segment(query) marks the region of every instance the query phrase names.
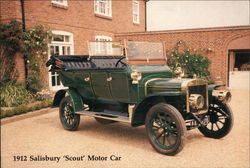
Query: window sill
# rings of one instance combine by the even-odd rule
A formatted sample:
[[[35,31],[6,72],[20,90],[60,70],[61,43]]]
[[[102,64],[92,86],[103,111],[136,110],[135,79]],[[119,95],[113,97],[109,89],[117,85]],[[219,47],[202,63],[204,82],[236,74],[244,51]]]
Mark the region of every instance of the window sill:
[[[139,23],[133,22],[134,25],[139,26],[141,24]]]
[[[112,16],[103,15],[101,14],[95,13],[95,16],[98,17],[110,20],[112,20]]]
[[[52,6],[55,7],[63,9],[68,9],[68,5],[56,3],[54,2],[52,2]]]

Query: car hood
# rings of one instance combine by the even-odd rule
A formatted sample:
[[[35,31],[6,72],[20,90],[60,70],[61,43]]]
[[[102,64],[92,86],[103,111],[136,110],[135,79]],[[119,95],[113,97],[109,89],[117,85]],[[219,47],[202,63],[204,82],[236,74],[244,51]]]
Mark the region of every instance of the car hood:
[[[198,81],[200,80],[192,79],[188,79],[184,78],[180,79],[174,78],[176,79],[164,78],[153,78],[145,80],[144,84],[145,90],[145,95],[152,94],[154,94],[164,92],[170,92],[181,93],[184,86],[186,86],[187,83],[192,82]]]

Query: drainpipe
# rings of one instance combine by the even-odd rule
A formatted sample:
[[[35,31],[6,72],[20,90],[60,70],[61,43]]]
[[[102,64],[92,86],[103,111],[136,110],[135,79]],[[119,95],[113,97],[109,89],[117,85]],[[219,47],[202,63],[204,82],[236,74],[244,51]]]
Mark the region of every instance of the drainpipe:
[[[24,33],[26,30],[25,15],[24,0],[20,0],[21,6],[22,21],[22,29]],[[23,55],[25,70],[25,81],[27,79],[28,75],[28,64],[27,63],[28,59],[26,54]]]
[[[145,32],[147,32],[147,2],[150,0],[145,0]]]
[[[25,19],[25,13],[24,4],[24,0],[20,0],[21,6],[22,22],[22,28],[25,33],[26,28]]]

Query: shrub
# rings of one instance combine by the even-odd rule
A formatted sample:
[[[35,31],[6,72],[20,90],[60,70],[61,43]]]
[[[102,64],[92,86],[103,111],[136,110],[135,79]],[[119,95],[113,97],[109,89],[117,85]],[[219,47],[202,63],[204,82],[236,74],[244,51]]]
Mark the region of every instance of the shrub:
[[[180,67],[184,70],[185,76],[186,77],[192,77],[195,75],[200,78],[207,79],[205,80],[210,80],[210,77],[209,66],[211,63],[208,58],[207,58],[201,53],[207,53],[211,52],[211,49],[202,49],[198,50],[187,47],[186,43],[182,41],[178,41],[175,47],[175,48],[168,52],[168,64],[173,71],[176,67]]]
[[[16,21],[11,21],[11,22],[7,24],[0,22],[0,81],[4,81],[4,82],[12,80],[16,80],[15,79],[18,75],[17,71],[15,69],[15,57],[16,53],[20,52],[23,45],[23,43],[21,39],[22,33],[21,27],[21,23]]]
[[[25,56],[26,57],[29,71],[26,83],[26,88],[32,92],[35,93],[42,90],[44,87],[44,80],[42,75],[41,74],[45,73],[47,70],[44,65],[48,58],[47,59],[48,44],[50,43],[51,39],[51,32],[48,27],[41,25],[37,25],[33,28],[28,30],[22,34],[22,39],[24,43],[23,51],[22,51]]]
[[[52,100],[50,99],[48,100],[46,100],[32,106],[25,105],[21,105],[8,110],[2,110],[2,109],[0,110],[1,114],[0,118],[10,117],[14,115],[17,115],[25,113],[32,111],[42,109],[40,108],[45,108],[51,106],[52,102]]]
[[[13,82],[10,81],[6,83],[0,83],[0,106],[4,106],[8,107],[12,106],[16,106],[30,102],[33,98],[34,97],[33,94],[26,90],[22,85],[13,83]]]
[[[26,80],[27,88],[27,89],[33,93],[35,93],[41,90],[42,90],[43,86],[43,81],[42,83],[41,75],[38,74],[40,73],[34,72],[28,76]]]

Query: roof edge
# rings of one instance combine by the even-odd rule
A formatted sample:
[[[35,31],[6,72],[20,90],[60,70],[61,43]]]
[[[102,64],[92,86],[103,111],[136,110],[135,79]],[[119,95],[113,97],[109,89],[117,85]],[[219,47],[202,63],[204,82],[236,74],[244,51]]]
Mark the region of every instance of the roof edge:
[[[217,31],[221,31],[238,30],[250,30],[250,25],[243,25],[241,26],[233,26],[217,27],[199,28],[186,29],[170,30],[151,31],[143,32],[134,32],[118,33],[114,35],[117,36],[125,36],[142,35],[150,35],[155,34],[153,35],[160,34],[178,33],[183,33],[198,32],[202,32]]]

